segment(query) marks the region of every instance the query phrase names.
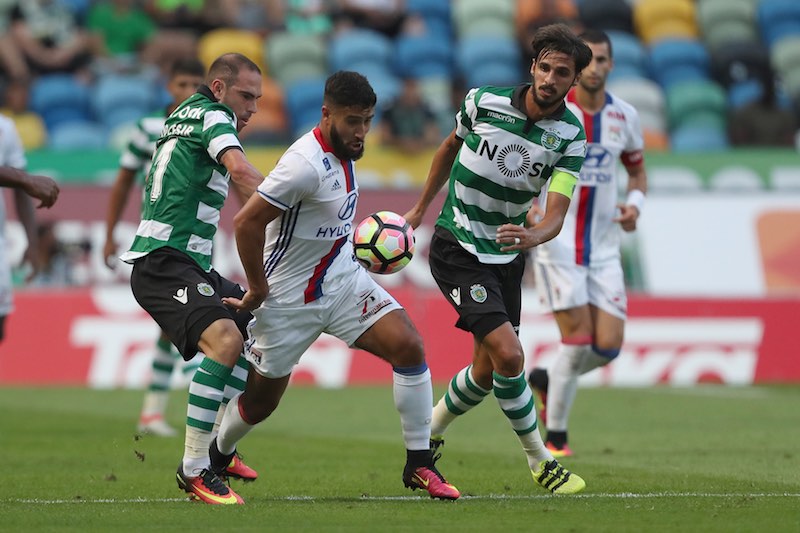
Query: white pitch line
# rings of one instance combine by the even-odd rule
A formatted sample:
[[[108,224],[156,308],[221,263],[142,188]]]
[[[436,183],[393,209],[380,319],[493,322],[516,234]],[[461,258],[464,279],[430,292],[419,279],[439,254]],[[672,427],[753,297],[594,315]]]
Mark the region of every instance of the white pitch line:
[[[800,493],[737,493],[658,492],[654,493],[592,493],[567,496],[563,498],[598,499],[647,499],[670,498],[800,498]],[[0,500],[0,504],[16,503],[21,504],[44,505],[83,504],[120,504],[189,502],[189,498],[167,498],[159,499],[138,498],[134,499],[56,499],[52,500],[38,499],[16,499]],[[318,498],[310,496],[295,496],[291,495],[283,497],[266,497],[267,501],[335,502],[340,501],[427,501],[427,498],[419,496],[383,496],[335,497]],[[544,500],[562,497],[551,495],[523,495],[487,494],[485,495],[462,495],[460,500]]]

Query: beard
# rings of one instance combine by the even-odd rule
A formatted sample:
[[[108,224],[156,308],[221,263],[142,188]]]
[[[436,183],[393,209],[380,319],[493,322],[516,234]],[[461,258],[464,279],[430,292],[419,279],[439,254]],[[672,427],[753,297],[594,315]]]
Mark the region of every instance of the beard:
[[[331,143],[335,154],[341,159],[358,160],[363,156],[365,147],[363,144],[360,149],[356,150],[348,148],[335,126],[331,124],[330,133]]]
[[[534,102],[542,109],[546,109],[551,107],[563,100],[567,93],[567,90],[562,94],[554,93],[552,96],[545,98],[540,97],[538,91],[534,89],[532,94]]]

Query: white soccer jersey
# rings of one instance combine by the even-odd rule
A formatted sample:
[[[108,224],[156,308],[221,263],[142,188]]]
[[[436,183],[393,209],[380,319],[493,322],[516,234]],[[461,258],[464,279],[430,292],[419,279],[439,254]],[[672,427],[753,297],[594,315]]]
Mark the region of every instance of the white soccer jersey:
[[[561,231],[554,239],[536,247],[536,260],[545,263],[575,264],[586,265],[620,260],[621,227],[612,221],[616,216],[616,206],[618,202],[618,181],[626,176],[619,163],[628,165],[640,162],[643,156],[643,138],[637,112],[630,104],[606,92],[606,103],[602,110],[594,115],[583,111],[576,102],[575,89],[571,89],[566,99],[568,107],[582,121],[587,137],[587,152],[580,174],[580,178],[574,193]],[[540,205],[546,205],[546,193],[540,200]]]
[[[24,170],[27,163],[22,144],[13,121],[7,117],[0,114],[0,166],[6,166]],[[10,264],[7,255],[7,245],[5,237],[6,207],[5,209],[4,195],[0,189],[0,316],[8,315],[13,310],[12,299],[12,284]]]
[[[340,160],[323,138],[318,127],[299,138],[283,155],[276,166],[257,189],[262,198],[283,210],[284,214],[267,225],[264,255],[264,270],[270,289],[267,303],[271,305],[298,306],[320,299],[329,291],[334,291],[360,267],[354,259],[351,238],[358,193],[353,160]]]

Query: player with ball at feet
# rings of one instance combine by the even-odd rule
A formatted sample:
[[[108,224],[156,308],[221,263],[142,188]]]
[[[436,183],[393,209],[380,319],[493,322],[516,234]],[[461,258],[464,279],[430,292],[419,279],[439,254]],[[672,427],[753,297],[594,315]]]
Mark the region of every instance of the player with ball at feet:
[[[432,448],[443,445],[443,433],[454,419],[470,410],[492,392],[520,441],[535,482],[555,494],[573,494],[584,489],[585,481],[559,464],[545,446],[539,433],[534,401],[523,372],[524,356],[518,336],[521,310],[521,282],[525,259],[523,252],[553,238],[561,229],[585,154],[587,137],[577,117],[565,107],[564,98],[591,60],[591,50],[564,25],[550,25],[537,30],[533,41],[532,82],[512,87],[485,87],[469,90],[456,117],[456,127],[437,150],[421,198],[405,218],[415,228],[441,187],[449,180],[449,190],[431,241],[430,268],[438,285],[459,316],[456,326],[474,334],[473,362],[454,376],[445,395],[434,408]],[[543,220],[534,220],[532,202],[549,180],[549,194]]]
[[[436,469],[430,445],[430,425],[433,401],[431,378],[425,359],[422,340],[404,309],[380,286],[354,258],[351,235],[358,194],[353,164],[364,154],[365,142],[374,114],[376,95],[365,77],[355,72],[339,71],[327,78],[319,125],[296,141],[286,152],[234,219],[237,246],[250,288],[241,299],[231,298],[225,301],[232,307],[253,313],[247,357],[252,364],[244,392],[230,400],[217,438],[210,446],[212,470],[221,472],[236,449],[237,442],[276,409],[287,387],[292,370],[308,347],[324,332],[336,336],[349,345],[370,352],[393,365],[394,403],[399,413],[407,454],[402,479],[406,487],[426,489],[431,497],[453,500],[461,495]]]

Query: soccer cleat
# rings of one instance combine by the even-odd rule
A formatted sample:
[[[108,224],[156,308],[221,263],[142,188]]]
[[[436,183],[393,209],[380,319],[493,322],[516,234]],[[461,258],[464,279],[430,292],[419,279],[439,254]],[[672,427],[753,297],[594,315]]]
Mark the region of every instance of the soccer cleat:
[[[136,430],[140,433],[150,434],[161,437],[173,437],[178,435],[178,431],[167,423],[161,414],[157,414],[155,415],[141,416]]]
[[[220,478],[232,478],[247,481],[253,481],[257,479],[258,473],[253,469],[244,463],[240,455],[236,451],[229,455],[225,455],[220,452],[217,447],[216,437],[212,442],[209,449],[209,455],[211,462],[211,468]]]
[[[539,419],[542,425],[546,425],[547,421],[546,412],[548,386],[549,382],[548,375],[546,369],[540,368],[534,368],[530,373],[528,377],[528,381],[534,393],[536,394],[540,411],[539,412]]]
[[[403,480],[405,487],[415,490],[419,488],[427,491],[431,498],[435,498],[445,500],[455,500],[460,497],[460,493],[456,487],[448,483],[443,476],[436,468],[434,464],[438,456],[434,458],[432,453],[429,465],[414,467],[407,462],[403,474]]]
[[[568,444],[565,443],[562,447],[558,447],[550,441],[546,441],[545,446],[554,458],[558,458],[569,457],[573,456],[573,452],[570,448]]]
[[[189,477],[184,474],[182,465],[179,465],[177,472],[177,483],[179,488],[190,494],[190,498],[214,505],[227,505],[244,504],[244,500],[229,487],[225,485],[221,479],[209,469],[203,469],[197,477]]]
[[[555,494],[575,494],[582,491],[586,485],[585,481],[582,478],[566,469],[554,459],[549,461],[541,461],[539,464],[539,471],[532,471],[533,478],[539,485]]]

